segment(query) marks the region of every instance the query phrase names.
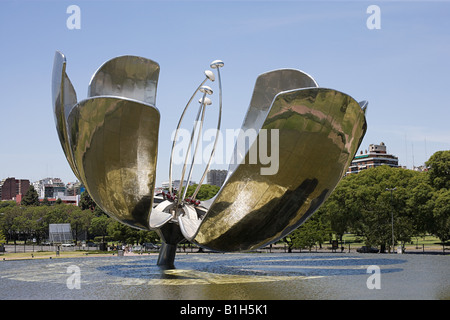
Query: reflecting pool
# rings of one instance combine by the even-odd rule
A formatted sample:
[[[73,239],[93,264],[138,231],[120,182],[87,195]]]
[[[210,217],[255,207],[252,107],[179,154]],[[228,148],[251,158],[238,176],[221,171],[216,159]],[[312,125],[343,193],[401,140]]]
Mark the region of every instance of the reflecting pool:
[[[250,300],[349,299],[450,299],[450,278],[448,274],[450,267],[450,256],[435,255],[359,254],[334,253],[330,254],[283,253],[275,254],[216,254],[196,253],[180,254],[176,258],[176,270],[163,270],[156,266],[157,255],[68,258],[10,261],[0,261],[0,285],[1,299],[83,299],[94,300],[111,299],[156,300],[160,299],[207,300],[225,300],[246,299]],[[375,273],[373,265],[380,272]]]

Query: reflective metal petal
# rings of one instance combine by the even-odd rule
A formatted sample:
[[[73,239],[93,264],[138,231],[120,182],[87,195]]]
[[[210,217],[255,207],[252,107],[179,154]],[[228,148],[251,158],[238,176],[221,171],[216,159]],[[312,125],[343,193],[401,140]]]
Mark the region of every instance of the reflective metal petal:
[[[268,144],[279,143],[279,161],[278,173],[271,175],[262,175],[260,170],[264,167],[259,160],[257,164],[249,164],[249,152],[245,157],[244,162],[237,167],[219,192],[208,212],[203,220],[193,241],[203,247],[219,251],[253,250],[273,242],[288,234],[304,222],[329,196],[345,172],[362,140],[366,130],[366,120],[360,105],[350,96],[334,90],[322,88],[308,88],[279,93],[275,98],[261,129],[278,129],[279,141],[271,141],[271,134],[267,134]]]
[[[275,96],[281,92],[296,89],[312,87],[318,87],[317,82],[309,75],[302,71],[294,69],[280,69],[271,71],[259,75],[256,81],[251,101],[242,125],[240,135],[245,135],[248,129],[259,130],[264,122],[270,110],[271,105]],[[236,144],[229,168],[227,173],[230,175],[244,158],[248,151],[248,148],[241,148]],[[248,146],[253,143],[252,137],[249,137],[249,142]],[[242,137],[239,135],[238,140]]]
[[[58,51],[55,54],[52,75],[52,100],[54,112],[54,118],[59,139],[65,155],[70,166],[76,177],[79,178],[78,171],[73,160],[73,155],[70,146],[67,133],[67,118],[77,101],[76,93],[66,73],[66,59],[64,55]]]
[[[149,225],[150,229],[157,229],[159,228],[172,219],[172,214],[168,213],[172,208],[174,205],[174,203],[169,201],[165,200],[153,208],[150,215]]]
[[[156,94],[160,67],[158,63],[152,60],[141,57],[128,55],[114,58],[104,63],[95,73],[90,81],[88,93],[89,97],[110,95],[137,100],[152,105],[156,105]]]
[[[68,118],[68,127],[71,145],[75,162],[79,171],[80,179],[95,202],[107,213],[121,222],[136,228],[149,229],[149,217],[152,206],[155,183],[160,113],[155,107],[124,98],[99,96],[82,101],[74,107]]]
[[[247,134],[249,131],[254,130],[256,134],[261,128],[270,110],[271,105],[275,96],[281,92],[296,89],[318,87],[318,84],[312,76],[300,70],[294,69],[278,69],[272,71],[266,72],[258,76],[254,88],[250,104],[243,122],[241,128],[237,141],[247,139],[248,143],[242,144],[236,143],[228,170],[228,178],[234,172],[240,163],[244,160],[249,148],[255,141],[256,135]],[[202,201],[202,207],[208,210],[218,195],[208,200]],[[195,233],[193,228],[185,228],[191,230],[191,233],[185,233],[186,239],[192,239]],[[180,220],[180,225],[187,224],[186,218]],[[201,223],[196,221],[197,228]],[[192,226],[192,221],[188,223]]]

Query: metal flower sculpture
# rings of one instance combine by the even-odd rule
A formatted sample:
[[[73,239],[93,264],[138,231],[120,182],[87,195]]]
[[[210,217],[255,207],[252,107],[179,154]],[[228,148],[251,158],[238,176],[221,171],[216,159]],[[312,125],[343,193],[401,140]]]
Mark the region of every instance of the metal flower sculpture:
[[[192,157],[196,156],[198,143],[193,142],[194,134],[200,135],[212,88],[204,85],[206,81],[215,81],[214,72],[205,70],[205,78],[197,88],[182,112],[173,143],[169,169],[169,188],[163,200],[156,201],[154,196],[160,115],[155,105],[160,66],[154,61],[137,56],[123,56],[107,61],[94,74],[89,85],[88,98],[78,103],[74,89],[66,73],[66,59],[60,52],[56,52],[53,69],[52,90],[55,119],[58,135],[66,157],[76,177],[82,182],[93,199],[107,214],[121,222],[135,228],[157,231],[163,241],[157,265],[173,268],[177,243],[185,239],[201,247],[221,252],[250,251],[270,244],[289,234],[309,218],[329,196],[345,173],[359,146],[367,128],[365,119],[366,101],[359,103],[347,94],[331,89],[321,88],[311,76],[299,70],[283,69],[264,73],[257,78],[250,105],[241,128],[244,136],[250,129],[257,133],[244,144],[236,144],[226,180],[216,196],[206,201],[197,201],[196,196],[210,166],[220,129],[222,106],[222,91],[220,69],[224,64],[218,59],[209,65],[216,70],[219,84],[219,108],[216,139],[208,162],[195,192],[188,199],[183,185],[187,173],[185,187],[189,185],[193,167],[187,168],[189,160],[186,154],[178,190],[174,190],[172,184],[173,151],[182,121],[196,94],[202,94],[189,145]],[[275,168],[268,168],[266,159],[255,157],[254,149],[263,147],[269,149],[278,156]]]

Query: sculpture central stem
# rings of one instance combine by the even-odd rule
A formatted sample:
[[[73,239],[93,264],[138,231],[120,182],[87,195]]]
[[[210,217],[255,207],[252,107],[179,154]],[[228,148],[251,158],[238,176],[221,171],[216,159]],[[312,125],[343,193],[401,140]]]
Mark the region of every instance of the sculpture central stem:
[[[171,244],[170,244],[163,242],[159,252],[158,261],[157,260],[157,265],[164,269],[175,269],[174,262],[176,254],[177,245]]]
[[[158,232],[162,241],[162,245],[160,249],[158,258],[157,265],[165,269],[175,269],[174,262],[178,243],[179,243],[185,239],[180,229],[178,224],[174,223],[167,223],[161,227]]]

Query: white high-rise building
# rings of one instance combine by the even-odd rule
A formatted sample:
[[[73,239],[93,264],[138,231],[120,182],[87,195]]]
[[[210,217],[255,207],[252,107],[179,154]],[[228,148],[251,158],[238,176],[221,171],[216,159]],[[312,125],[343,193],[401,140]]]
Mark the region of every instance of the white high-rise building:
[[[373,144],[369,144],[369,151],[361,152],[355,156],[348,169],[346,174],[357,173],[365,169],[376,167],[383,165],[387,165],[393,167],[398,167],[398,157],[387,153],[386,145],[382,141],[379,145]]]

